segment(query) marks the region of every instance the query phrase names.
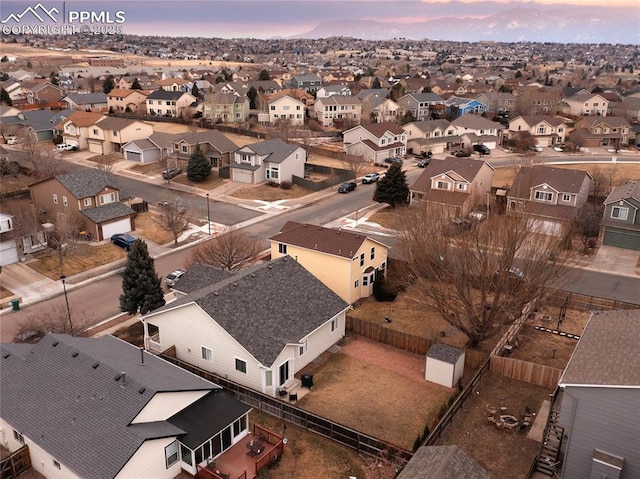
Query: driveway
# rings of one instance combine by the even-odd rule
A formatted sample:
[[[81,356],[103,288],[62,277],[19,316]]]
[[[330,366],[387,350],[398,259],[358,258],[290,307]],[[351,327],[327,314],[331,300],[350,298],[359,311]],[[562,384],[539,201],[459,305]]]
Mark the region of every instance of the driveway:
[[[597,253],[588,269],[604,272],[615,272],[616,274],[627,275],[635,277],[640,277],[640,251],[636,251],[603,245],[599,247]]]

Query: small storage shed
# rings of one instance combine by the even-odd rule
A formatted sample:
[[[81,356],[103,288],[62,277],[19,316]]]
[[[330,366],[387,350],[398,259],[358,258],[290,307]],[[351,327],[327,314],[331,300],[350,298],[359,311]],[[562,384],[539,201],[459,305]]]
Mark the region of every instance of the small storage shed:
[[[438,343],[431,346],[427,353],[426,361],[425,378],[427,380],[450,388],[454,387],[463,376],[465,359],[465,354],[464,350],[443,344]]]

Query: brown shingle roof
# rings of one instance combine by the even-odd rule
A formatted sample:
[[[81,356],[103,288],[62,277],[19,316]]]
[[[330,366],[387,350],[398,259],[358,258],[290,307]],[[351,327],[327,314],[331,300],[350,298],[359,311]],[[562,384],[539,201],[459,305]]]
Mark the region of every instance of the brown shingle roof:
[[[562,193],[569,193],[578,194],[585,179],[585,177],[590,175],[584,171],[544,166],[537,166],[533,167],[524,167],[520,169],[515,178],[509,192],[509,197],[529,199],[531,188],[545,183],[555,190]]]
[[[81,111],[75,111],[64,120],[60,125],[68,121],[72,121],[72,123],[78,127],[87,127],[92,125],[99,121],[102,118],[106,116],[100,113]]]
[[[366,125],[361,126],[370,132],[378,138],[382,137],[387,131],[392,132],[390,133],[400,135],[406,132],[401,127],[394,123],[386,122],[381,123],[373,123]]]
[[[300,223],[288,221],[277,235],[269,238],[270,241],[297,246],[311,250],[315,250],[340,257],[351,258],[358,250],[367,238],[365,235],[360,234],[337,229],[327,228],[320,226]]]
[[[431,190],[431,179],[436,176],[450,173],[454,173],[462,177],[470,183],[472,183],[474,179],[486,163],[482,160],[465,158],[448,157],[443,160],[434,160],[429,163],[422,173],[410,188],[411,191],[427,192]],[[461,193],[466,199],[470,195]]]

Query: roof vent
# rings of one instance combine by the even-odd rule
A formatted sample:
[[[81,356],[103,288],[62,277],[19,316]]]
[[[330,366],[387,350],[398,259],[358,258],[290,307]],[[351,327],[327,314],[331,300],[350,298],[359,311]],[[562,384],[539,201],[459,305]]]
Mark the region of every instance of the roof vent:
[[[6,359],[10,357],[10,354],[8,353],[6,353],[3,355],[3,359]]]
[[[254,272],[253,274],[252,272],[251,277],[254,278],[256,277]]]
[[[117,381],[119,381],[120,380],[122,376],[121,374],[117,374],[114,379]]]
[[[238,283],[233,283],[233,286],[236,287],[238,286]]]
[[[146,390],[146,388],[144,387],[142,387],[138,390],[139,394],[143,394]]]
[[[95,363],[93,363],[92,366],[93,369],[97,369],[99,365],[99,363],[97,362]]]
[[[78,356],[79,353],[78,352],[74,352],[73,354],[72,352],[72,357],[74,358]]]
[[[57,341],[56,341],[52,343],[52,346],[55,347],[60,343]]]
[[[219,294],[219,292],[218,291],[214,291],[214,296],[218,296]]]
[[[268,269],[272,269],[272,265],[270,264],[266,267],[268,267]]]

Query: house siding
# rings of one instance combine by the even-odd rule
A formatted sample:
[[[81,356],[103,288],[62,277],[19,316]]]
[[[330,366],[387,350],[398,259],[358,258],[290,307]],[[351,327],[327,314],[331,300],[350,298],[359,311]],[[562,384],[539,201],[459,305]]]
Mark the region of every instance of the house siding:
[[[640,388],[582,387],[565,386],[563,393],[560,418],[560,425],[567,429],[564,434],[570,434],[563,466],[563,479],[581,479],[590,477],[594,449],[597,448],[624,458],[624,466],[619,479],[640,478],[640,414],[637,414],[640,406]]]
[[[210,391],[207,390],[203,391],[187,391],[181,392],[159,393],[155,394],[153,398],[149,401],[141,412],[132,420],[132,424],[158,421],[162,421],[167,419],[184,409],[186,405],[191,404],[207,394]]]
[[[123,468],[115,477],[117,479],[140,478],[146,477],[160,479],[170,479],[176,477],[181,471],[181,461],[179,460],[167,469],[165,463],[165,458],[164,449],[176,439],[173,437],[147,441],[140,447]]]

